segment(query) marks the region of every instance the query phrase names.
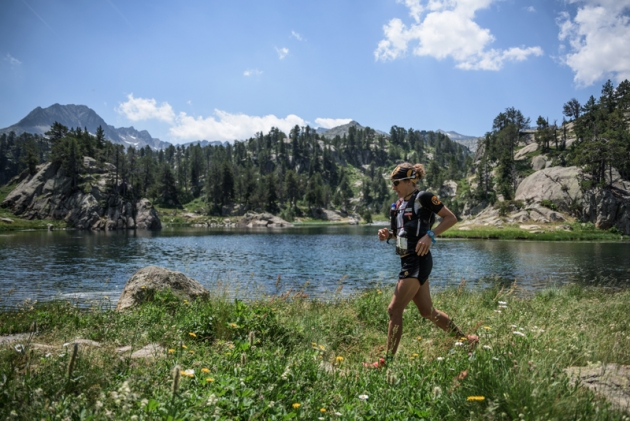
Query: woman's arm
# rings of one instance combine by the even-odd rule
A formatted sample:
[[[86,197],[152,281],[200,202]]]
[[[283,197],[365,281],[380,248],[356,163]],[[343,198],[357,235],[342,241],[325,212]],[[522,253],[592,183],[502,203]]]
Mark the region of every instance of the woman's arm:
[[[445,206],[437,214],[443,219],[433,231],[435,233],[436,237],[450,228],[457,223],[457,219],[455,215]]]

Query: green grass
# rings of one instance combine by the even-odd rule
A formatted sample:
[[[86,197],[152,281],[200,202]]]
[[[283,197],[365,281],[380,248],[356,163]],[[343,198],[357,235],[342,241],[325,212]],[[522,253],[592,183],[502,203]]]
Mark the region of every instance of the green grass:
[[[502,228],[479,226],[470,226],[470,230],[464,231],[458,230],[461,225],[457,225],[440,235],[444,238],[496,239],[507,240],[519,240],[558,241],[613,241],[628,240],[628,236],[622,236],[616,232],[594,229],[585,229],[578,223],[568,224],[573,227],[573,231],[556,230],[554,225],[538,224],[544,232],[540,233],[533,233],[527,230],[521,229],[516,225]],[[527,223],[530,225],[536,223]]]
[[[392,291],[375,289],[349,298],[332,296],[327,300],[310,300],[300,293],[258,297],[247,303],[231,300],[216,290],[209,300],[188,303],[168,293],[156,294],[155,299],[130,312],[118,313],[100,305],[83,310],[64,302],[22,306],[19,310],[0,312],[0,333],[26,332],[33,321],[38,323],[40,335],[22,342],[26,350],[19,353],[12,347],[0,348],[0,415],[2,419],[249,420],[325,419],[378,420],[622,420],[624,415],[587,390],[573,386],[563,371],[565,367],[604,363],[630,364],[630,320],[626,317],[630,292],[570,286],[525,296],[498,287],[482,290],[448,289],[433,295],[434,305],[451,315],[466,332],[478,332],[482,343],[472,352],[423,319],[412,305],[404,315],[404,333],[398,354],[388,370],[365,370],[361,364],[383,355],[388,316],[386,310]],[[171,351],[153,360],[130,360],[129,353],[117,354],[114,347],[131,344],[135,350],[154,341]],[[80,348],[72,371],[68,372],[72,352],[61,345],[75,337],[100,341],[101,347]],[[182,376],[173,394],[173,368],[195,371],[192,377]],[[53,350],[37,350],[31,343],[56,344]],[[483,401],[467,401],[469,396],[484,396]]]

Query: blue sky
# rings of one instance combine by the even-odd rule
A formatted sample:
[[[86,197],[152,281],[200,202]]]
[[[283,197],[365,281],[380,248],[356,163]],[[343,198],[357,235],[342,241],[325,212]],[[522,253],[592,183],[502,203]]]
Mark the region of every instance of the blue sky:
[[[603,82],[630,79],[630,0],[371,0],[185,1],[181,2],[101,0],[4,0],[0,5],[0,128],[16,123],[37,106],[47,107],[55,103],[88,105],[110,125],[148,130],[153,136],[176,144],[196,140],[240,140],[276,125],[287,132],[295,124],[326,128],[352,120],[387,132],[392,125],[429,130],[444,129],[478,137],[491,129],[493,118],[507,107],[516,107],[534,122],[539,115],[562,121],[562,104],[575,97],[583,104],[591,94],[598,98]]]

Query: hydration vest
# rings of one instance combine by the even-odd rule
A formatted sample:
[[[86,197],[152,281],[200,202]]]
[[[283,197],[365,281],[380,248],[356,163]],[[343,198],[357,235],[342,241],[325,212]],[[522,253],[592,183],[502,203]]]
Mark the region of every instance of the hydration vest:
[[[420,207],[416,213],[415,204],[417,197],[425,192],[416,191],[411,194],[407,204],[406,208],[402,209],[400,207],[404,200],[402,198],[393,204],[390,213],[390,224],[392,230],[397,236],[401,227],[398,226],[398,215],[402,213],[403,227],[407,237],[407,250],[409,254],[414,251],[418,241],[430,230],[435,221],[435,213],[430,209],[426,208],[419,202]]]

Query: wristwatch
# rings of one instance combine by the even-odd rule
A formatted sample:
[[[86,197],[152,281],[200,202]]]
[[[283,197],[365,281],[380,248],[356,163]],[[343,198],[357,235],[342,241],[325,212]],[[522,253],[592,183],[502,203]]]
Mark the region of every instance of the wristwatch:
[[[433,244],[437,243],[436,242],[435,238],[435,234],[434,231],[430,230],[428,230],[426,234],[430,237]]]

